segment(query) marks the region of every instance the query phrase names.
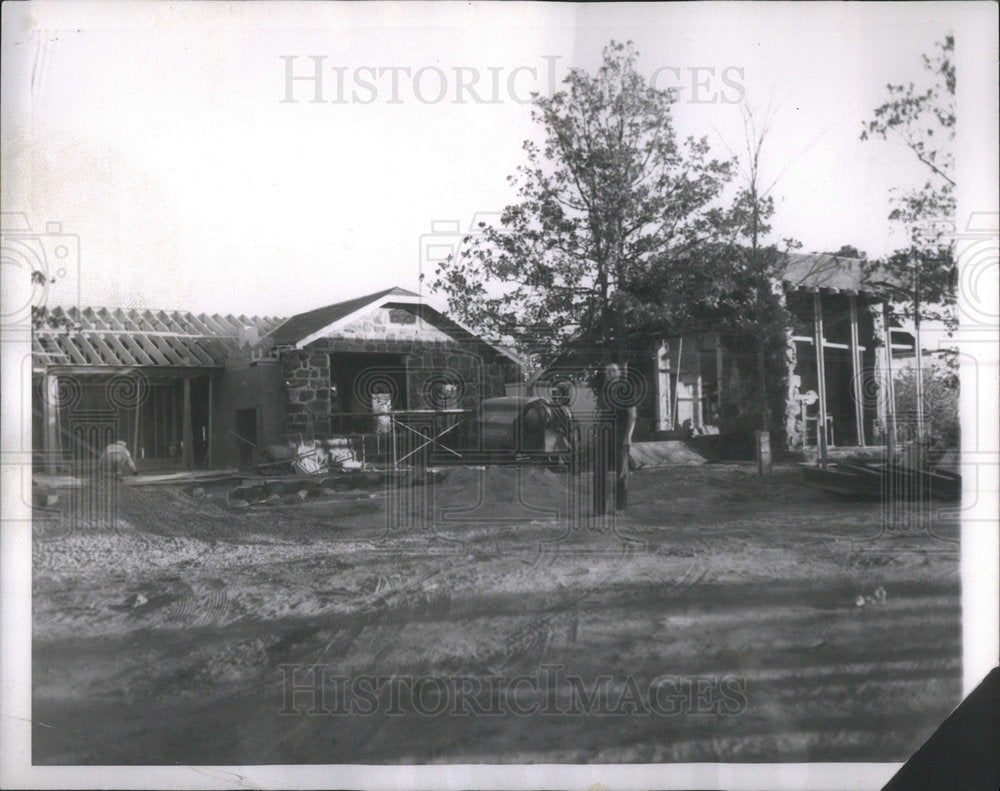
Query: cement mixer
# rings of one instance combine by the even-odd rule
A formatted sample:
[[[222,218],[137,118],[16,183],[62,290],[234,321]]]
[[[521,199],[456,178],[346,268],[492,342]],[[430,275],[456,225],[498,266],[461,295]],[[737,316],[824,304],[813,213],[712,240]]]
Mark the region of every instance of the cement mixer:
[[[483,400],[479,421],[480,431],[484,451],[493,456],[511,456],[518,459],[550,463],[570,462],[577,442],[579,431],[573,414],[567,406],[558,405],[542,397],[505,396]]]

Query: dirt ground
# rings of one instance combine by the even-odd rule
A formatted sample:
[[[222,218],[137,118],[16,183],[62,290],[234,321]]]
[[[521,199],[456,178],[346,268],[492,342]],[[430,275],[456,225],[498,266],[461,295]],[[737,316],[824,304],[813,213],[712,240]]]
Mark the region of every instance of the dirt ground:
[[[156,764],[901,761],[911,755],[961,699],[960,598],[956,525],[935,519],[936,537],[919,530],[884,532],[880,503],[850,503],[802,486],[795,469],[782,469],[764,482],[748,467],[710,465],[639,471],[632,477],[628,515],[600,523],[568,516],[568,477],[543,469],[448,469],[435,487],[339,489],[288,504],[228,508],[228,487],[121,487],[117,521],[81,524],[55,512],[36,513],[33,589],[33,761],[38,764]]]

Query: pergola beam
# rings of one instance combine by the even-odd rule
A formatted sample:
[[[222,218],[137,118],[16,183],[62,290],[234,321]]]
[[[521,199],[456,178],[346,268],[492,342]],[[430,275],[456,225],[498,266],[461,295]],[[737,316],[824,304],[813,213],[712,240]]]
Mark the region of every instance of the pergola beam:
[[[819,413],[818,441],[821,466],[826,467],[828,453],[827,430],[827,401],[825,367],[823,344],[823,320],[821,295],[817,289],[813,295],[814,330],[816,357]]]
[[[855,405],[856,433],[857,442],[859,446],[865,446],[863,394],[863,371],[859,345],[859,331],[857,301],[856,296],[850,294],[849,299],[850,321],[850,350],[853,394]]]

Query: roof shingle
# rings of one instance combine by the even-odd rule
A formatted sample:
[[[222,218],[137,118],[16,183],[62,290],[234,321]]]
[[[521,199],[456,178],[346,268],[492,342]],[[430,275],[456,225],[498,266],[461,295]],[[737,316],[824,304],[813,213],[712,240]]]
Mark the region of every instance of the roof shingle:
[[[415,293],[399,287],[395,287],[368,295],[337,303],[292,316],[270,331],[267,336],[276,345],[282,346],[293,344],[335,322],[387,296],[396,296],[417,297]]]

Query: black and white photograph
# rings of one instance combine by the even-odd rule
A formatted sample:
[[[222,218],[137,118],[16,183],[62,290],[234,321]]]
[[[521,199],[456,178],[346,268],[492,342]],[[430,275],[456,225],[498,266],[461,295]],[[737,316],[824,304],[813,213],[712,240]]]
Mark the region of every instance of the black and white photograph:
[[[995,3],[108,2],[33,0],[2,5],[2,464],[0,783],[5,788],[274,788],[913,789],[907,761],[968,712],[999,657],[998,441],[998,9]],[[997,786],[970,736],[929,759],[946,778],[965,766],[972,788]]]

